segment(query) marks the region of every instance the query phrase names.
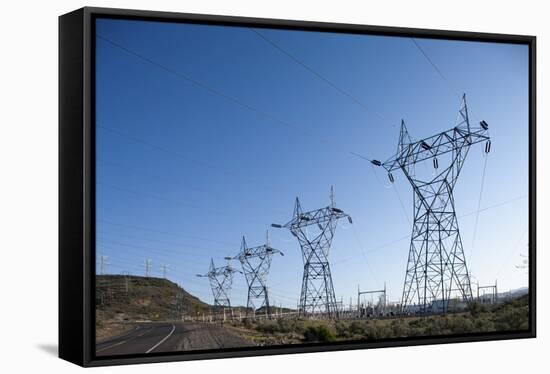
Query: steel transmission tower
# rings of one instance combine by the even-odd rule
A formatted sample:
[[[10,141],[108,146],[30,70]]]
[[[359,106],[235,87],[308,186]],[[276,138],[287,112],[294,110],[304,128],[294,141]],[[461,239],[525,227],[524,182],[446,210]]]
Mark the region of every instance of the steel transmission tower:
[[[146,259],[145,262],[144,267],[145,265],[145,277],[150,277],[150,271],[152,267],[152,260],[150,259]]]
[[[276,254],[285,255],[280,251],[271,247],[267,233],[266,244],[255,247],[248,247],[244,235],[243,237],[240,252],[236,257],[241,263],[248,287],[247,307],[246,314],[247,316],[250,308],[257,309],[253,301],[260,299],[261,303],[258,308],[265,307],[267,316],[271,317],[271,313],[268,294],[267,279],[273,255]]]
[[[214,298],[214,306],[230,307],[230,292],[233,280],[233,276],[235,272],[240,272],[230,266],[230,256],[225,258],[228,262],[226,266],[219,267],[215,267],[213,259],[211,259],[209,272],[203,275],[197,274],[198,277],[208,277]]]
[[[109,265],[108,258],[108,256],[106,256],[102,255],[101,257],[100,255],[100,275],[102,275],[106,274],[106,266]]]
[[[334,195],[334,190],[331,186],[331,203],[327,207],[303,213],[298,197],[296,198],[293,219],[284,225],[273,224],[272,226],[278,228],[288,228],[297,239],[301,247],[304,268],[302,285],[299,308],[299,316],[317,313],[325,313],[330,318],[338,318],[338,311],[328,258],[330,246],[336,230],[338,220],[347,217],[350,223],[352,223],[351,217],[335,206]]]
[[[397,153],[384,163],[373,159],[372,164],[383,167],[387,170],[390,181],[394,182],[392,172],[400,168],[413,188],[414,218],[410,247],[402,298],[402,311],[410,311],[416,308],[421,312],[446,311],[452,297],[460,297],[464,300],[472,300],[471,283],[457,220],[453,191],[470,147],[476,143],[485,142],[485,152],[489,153],[491,144],[486,121],[481,121],[479,127],[471,127],[466,102],[466,96],[463,94],[457,125],[449,130],[418,141],[412,141],[405,125],[402,120]]]
[[[161,267],[162,273],[162,277],[163,279],[167,279],[167,274],[170,270],[170,268],[166,265],[162,265]]]

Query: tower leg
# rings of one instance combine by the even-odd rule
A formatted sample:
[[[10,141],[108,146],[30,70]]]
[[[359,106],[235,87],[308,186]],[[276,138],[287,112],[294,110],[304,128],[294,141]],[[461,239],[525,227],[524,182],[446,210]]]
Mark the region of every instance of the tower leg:
[[[450,301],[457,294],[464,300],[470,300],[472,296],[471,285],[452,197],[452,192],[443,188],[439,188],[434,195],[425,196],[420,193],[420,189],[416,189],[414,198],[415,208],[415,215],[402,298],[402,311],[407,312],[447,312]]]

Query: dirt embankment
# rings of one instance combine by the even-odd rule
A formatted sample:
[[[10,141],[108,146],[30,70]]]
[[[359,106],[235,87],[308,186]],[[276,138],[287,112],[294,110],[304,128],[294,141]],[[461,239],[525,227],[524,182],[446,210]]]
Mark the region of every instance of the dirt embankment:
[[[183,323],[176,349],[185,351],[190,350],[215,349],[241,347],[248,347],[256,345],[256,343],[242,336],[236,332],[227,328],[227,324],[223,326],[221,324],[209,323]]]

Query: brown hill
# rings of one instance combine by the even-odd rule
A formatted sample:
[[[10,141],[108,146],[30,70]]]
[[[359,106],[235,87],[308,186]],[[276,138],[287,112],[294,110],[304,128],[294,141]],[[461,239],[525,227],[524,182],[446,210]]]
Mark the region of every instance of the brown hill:
[[[179,320],[184,316],[195,316],[202,313],[207,313],[210,306],[192,295],[176,284],[166,279],[125,275],[97,275],[96,280],[96,320],[99,324],[111,322],[154,321]]]

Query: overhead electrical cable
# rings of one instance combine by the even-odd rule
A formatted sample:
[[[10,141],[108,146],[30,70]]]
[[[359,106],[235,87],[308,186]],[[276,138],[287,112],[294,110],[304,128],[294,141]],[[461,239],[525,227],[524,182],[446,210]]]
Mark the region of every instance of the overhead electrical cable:
[[[395,127],[395,124],[365,104],[358,98],[342,88],[331,80],[327,78],[309,65],[305,63],[280,45],[269,38],[263,33],[253,28],[248,28],[254,33],[266,42],[298,64],[331,87],[342,95],[346,97],[356,104],[364,110],[379,117],[380,119],[394,127]]]
[[[156,61],[118,43],[110,39],[100,35],[95,35],[100,39],[125,52],[133,56],[159,68],[196,86],[214,95],[222,98],[235,104],[260,116],[269,119],[271,123],[276,123],[301,133],[305,136],[311,138],[328,146],[328,150],[338,152],[338,145],[327,139],[321,137],[317,134],[308,131],[287,121],[283,120],[276,116],[264,110],[255,107],[235,97],[225,93],[201,81],[195,79],[172,68]]]

